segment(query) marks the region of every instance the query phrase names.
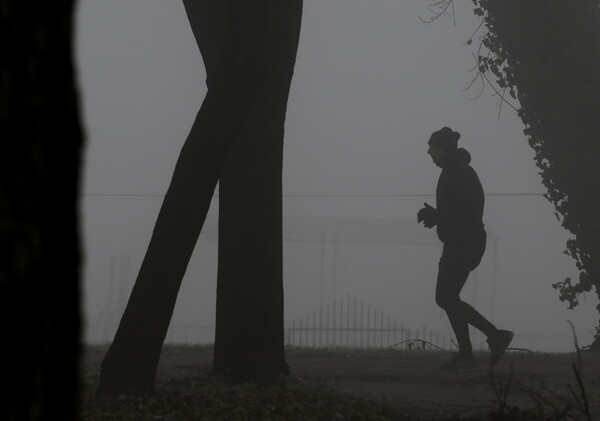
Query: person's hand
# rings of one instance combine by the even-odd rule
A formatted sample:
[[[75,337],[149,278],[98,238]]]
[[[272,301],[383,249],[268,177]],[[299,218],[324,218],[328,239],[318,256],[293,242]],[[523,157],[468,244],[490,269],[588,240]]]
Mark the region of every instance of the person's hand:
[[[424,203],[424,207],[418,211],[417,215],[418,223],[422,222],[426,228],[430,228],[434,227],[437,223],[437,210],[431,206],[427,203]]]

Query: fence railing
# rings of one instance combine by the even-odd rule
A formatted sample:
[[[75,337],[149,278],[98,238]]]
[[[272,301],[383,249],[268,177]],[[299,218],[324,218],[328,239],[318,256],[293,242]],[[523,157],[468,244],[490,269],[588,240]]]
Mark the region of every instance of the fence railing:
[[[415,346],[415,340],[426,341],[444,350],[452,344],[445,337],[424,328],[422,330],[406,328],[402,322],[398,323],[397,318],[393,318],[388,314],[354,297],[349,296],[339,299],[292,322],[292,326],[287,331],[287,344],[291,346],[320,347],[341,346],[363,348],[381,348],[395,345],[401,348],[409,348]]]

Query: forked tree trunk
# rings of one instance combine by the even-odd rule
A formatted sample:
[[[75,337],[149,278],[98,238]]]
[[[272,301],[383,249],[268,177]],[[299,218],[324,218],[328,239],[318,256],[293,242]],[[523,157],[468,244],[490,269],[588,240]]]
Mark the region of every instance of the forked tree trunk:
[[[271,8],[278,9],[275,0],[250,2],[239,0],[217,2],[206,0],[190,0],[184,2],[207,69],[208,92],[180,155],[171,183],[158,217],[150,244],[115,338],[103,362],[98,393],[117,393],[125,391],[144,391],[152,388],[161,350],[175,304],[178,291],[190,257],[205,219],[217,180],[222,174],[223,165],[232,144],[236,144],[246,137],[247,121],[255,116],[256,105],[269,82],[266,78],[272,76],[267,70],[267,60],[272,50],[267,43],[267,24],[270,20]]]
[[[33,6],[26,1],[2,1],[0,11],[0,132],[3,148],[0,158],[0,328],[2,339],[0,350],[0,420],[77,420],[77,401],[79,341],[79,250],[77,197],[82,139],[72,59],[74,1],[38,2]]]
[[[241,131],[229,152],[220,176],[219,260],[214,368],[215,372],[233,380],[255,380],[272,378],[289,372],[284,356],[282,250],[282,163],[284,124],[288,97],[298,43],[302,10],[302,0],[287,1],[268,1],[260,21],[266,30],[266,67],[265,82],[259,91]],[[215,77],[223,43],[226,2],[202,2],[187,0],[185,5],[206,66],[209,84]]]

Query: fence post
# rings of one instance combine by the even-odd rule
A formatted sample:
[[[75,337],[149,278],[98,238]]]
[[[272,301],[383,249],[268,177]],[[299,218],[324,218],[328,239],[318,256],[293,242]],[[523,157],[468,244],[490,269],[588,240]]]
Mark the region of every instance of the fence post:
[[[340,321],[339,325],[340,331],[340,340],[339,345],[342,346],[343,346],[343,297],[340,297]]]
[[[309,316],[307,313],[306,318],[306,328],[305,343],[305,347],[308,347],[309,341]]]
[[[326,338],[325,343],[326,341],[326,346],[329,346],[329,333],[330,323],[329,312],[329,304],[327,304],[326,311]]]
[[[349,324],[350,322],[350,295],[347,295],[346,320],[347,322],[346,325],[346,346],[349,347],[350,326]]]
[[[388,313],[387,318],[387,344],[388,348],[390,344],[390,336],[391,338],[390,331],[390,316]]]
[[[357,308],[357,300],[355,296],[354,299],[354,305],[353,324],[353,347],[356,347],[356,338],[357,320],[356,316]]]
[[[333,332],[332,330],[333,336],[333,345],[335,348],[336,342],[336,327],[337,307],[337,301],[334,301],[333,304]]]
[[[316,347],[316,311],[313,311],[313,328],[312,343],[312,347]]]
[[[322,348],[322,342],[323,324],[323,308],[321,307],[319,311],[319,347]]]
[[[367,328],[366,333],[367,337],[366,346],[368,349],[370,346],[370,305],[368,305],[367,308]]]
[[[384,317],[382,310],[380,313],[380,348],[383,348],[383,335],[383,315]]]
[[[400,336],[400,342],[403,342],[406,338],[406,333],[407,333],[404,328],[404,324],[405,323],[401,322],[400,329],[401,329]],[[406,344],[402,344],[403,347],[406,348]]]
[[[361,326],[360,333],[360,342],[361,348],[363,345],[363,340],[364,320],[364,303],[361,299],[361,304],[360,309],[361,307],[360,320],[360,328]]]

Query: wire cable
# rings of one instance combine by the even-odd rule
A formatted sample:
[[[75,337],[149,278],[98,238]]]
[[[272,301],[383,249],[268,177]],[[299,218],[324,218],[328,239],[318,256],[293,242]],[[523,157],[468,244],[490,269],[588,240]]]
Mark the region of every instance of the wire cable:
[[[423,193],[419,194],[283,194],[282,197],[287,198],[391,198],[414,197],[434,197],[435,193]],[[165,194],[141,194],[119,193],[83,193],[79,196],[88,197],[113,197],[117,198],[124,197],[165,197]],[[490,197],[532,196],[544,196],[546,193],[534,192],[525,192],[521,193],[486,193],[485,196]],[[214,197],[219,197],[219,195],[215,195]]]

